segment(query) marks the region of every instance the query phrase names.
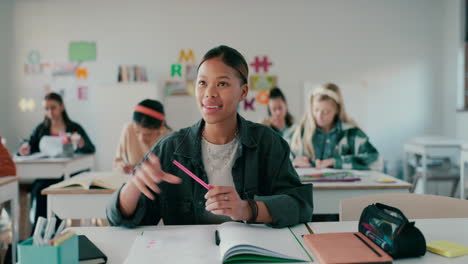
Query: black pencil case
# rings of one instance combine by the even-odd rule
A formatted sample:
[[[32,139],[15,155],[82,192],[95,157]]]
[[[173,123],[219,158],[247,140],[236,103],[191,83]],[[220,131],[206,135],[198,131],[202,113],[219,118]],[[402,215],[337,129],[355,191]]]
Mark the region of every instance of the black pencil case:
[[[359,222],[359,231],[366,236],[395,259],[400,258],[414,257],[423,256],[426,251],[426,242],[424,237],[420,230],[415,226],[415,222],[410,222],[404,214],[398,209],[381,203],[377,203],[367,206],[362,213]]]

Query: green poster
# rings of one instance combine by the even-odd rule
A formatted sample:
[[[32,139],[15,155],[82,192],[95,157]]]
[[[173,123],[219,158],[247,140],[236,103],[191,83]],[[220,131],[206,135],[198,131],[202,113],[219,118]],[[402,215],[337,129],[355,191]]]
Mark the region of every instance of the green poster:
[[[80,62],[85,61],[95,61],[96,59],[96,43],[94,42],[71,42],[69,45],[69,60],[72,61],[76,61]]]

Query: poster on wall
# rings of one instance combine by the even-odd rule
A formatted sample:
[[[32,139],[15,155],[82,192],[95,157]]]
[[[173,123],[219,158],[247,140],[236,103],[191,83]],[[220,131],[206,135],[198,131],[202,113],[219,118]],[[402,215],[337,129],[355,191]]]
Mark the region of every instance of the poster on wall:
[[[187,82],[183,80],[167,80],[165,83],[164,87],[165,87],[167,97],[168,96],[184,96],[189,95],[189,93],[187,89]]]
[[[270,90],[275,87],[276,87],[277,83],[277,77],[272,75],[252,75],[250,78],[250,86],[251,90],[259,91],[262,90]]]
[[[165,81],[164,85],[166,93],[166,96],[193,96],[195,91],[195,82],[197,75],[197,66],[196,62],[195,55],[192,49],[183,50],[183,49],[179,51],[177,63],[170,64],[170,78]]]
[[[76,62],[92,61],[96,61],[97,54],[96,49],[96,42],[87,42],[81,41],[83,42],[70,42],[69,45],[68,53],[69,57],[69,61]]]

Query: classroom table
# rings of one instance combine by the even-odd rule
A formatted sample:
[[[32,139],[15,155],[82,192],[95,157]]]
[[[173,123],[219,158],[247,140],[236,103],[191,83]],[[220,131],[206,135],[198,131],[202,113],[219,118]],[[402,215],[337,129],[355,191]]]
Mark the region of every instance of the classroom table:
[[[468,164],[468,143],[464,143],[466,144],[462,144],[461,148],[460,157],[460,198],[462,199],[466,199],[465,192],[465,167],[467,162]]]
[[[137,235],[144,231],[166,230],[192,227],[194,226],[180,225],[160,225],[156,226],[145,226],[131,229],[120,227],[73,227],[66,229],[75,231],[78,234],[86,235],[108,258],[107,264],[119,264],[124,263],[135,239]],[[205,264],[216,263],[221,263],[221,261],[218,248],[213,241],[212,247],[208,248],[200,248],[200,251],[213,252],[213,254],[206,254],[207,258],[201,259],[193,259],[193,263],[201,263]],[[166,263],[182,263],[177,258],[180,253],[176,244],[173,252],[165,252],[168,256]],[[214,239],[214,232],[216,229],[217,225],[198,225],[197,228],[213,234],[212,238]],[[291,231],[298,235],[303,232],[304,224],[291,227]],[[191,239],[195,248],[198,244],[200,237],[187,237],[187,239]]]
[[[345,170],[352,172],[354,176],[361,178],[361,181],[349,182],[313,182],[313,189],[314,214],[338,214],[340,210],[340,201],[344,199],[373,194],[394,193],[409,193],[409,191],[412,186],[411,184],[380,172],[376,171],[367,171]],[[342,170],[327,169],[321,170],[313,168],[296,168],[297,173],[300,175],[314,174],[326,172],[331,172],[344,171]],[[376,181],[380,179],[390,179],[396,181],[392,183],[383,183]]]
[[[19,232],[18,233],[19,223],[19,200],[18,191],[19,187],[18,182],[18,177],[14,176],[9,176],[5,177],[0,177],[0,203],[2,203],[10,201],[12,226],[12,263],[16,263],[16,246],[18,242],[18,238]]]
[[[110,200],[115,190],[105,189],[94,189],[84,190],[79,188],[75,188],[53,189],[47,188],[41,191],[42,195],[47,195],[47,216],[51,217],[56,215],[62,219],[105,219],[106,217],[105,209]]]
[[[176,228],[187,228],[187,226],[146,226],[132,229],[120,227],[73,227],[68,229],[74,230],[78,234],[86,235],[108,258],[108,264],[123,263],[124,262],[137,235],[144,231],[164,230]],[[468,245],[468,219],[455,219],[447,218],[445,219],[418,219],[415,224],[423,233],[427,241],[442,240],[446,240],[465,245]],[[449,264],[468,263],[468,256],[453,258],[447,258],[428,252],[425,256],[418,258],[402,259],[396,260],[392,263],[399,264],[408,264],[412,263],[427,264]],[[318,223],[309,223],[312,229],[315,233],[334,232],[350,232],[357,231],[357,222],[322,222]],[[217,249],[214,245],[212,248],[200,248],[200,250],[213,251],[213,254],[207,254],[212,258],[208,259],[194,259],[192,263],[221,263],[219,254]],[[302,224],[291,228],[296,236],[308,234],[306,227]],[[217,225],[199,225],[199,229],[206,229],[208,233],[214,231]],[[168,260],[168,263],[178,263],[177,258],[178,254],[167,253],[175,259]],[[195,248],[199,238],[195,237],[186,237],[192,240]],[[178,253],[176,244],[174,247],[174,253]]]
[[[103,189],[97,188],[85,189],[81,187],[71,187],[57,188],[53,186],[48,187],[41,191],[41,194],[47,195],[47,213],[48,217],[56,215],[63,219],[102,219],[106,218],[105,209],[117,187],[124,183],[128,178],[120,179],[121,175],[116,175],[119,180],[113,188]],[[93,179],[102,177],[103,173],[110,175],[116,174],[113,172],[96,172],[92,171],[75,176],[72,181],[83,179]]]
[[[88,169],[92,170],[94,167],[94,154],[76,154],[70,158],[42,158],[30,160],[15,156],[14,159],[17,169],[17,174],[19,177],[21,183],[30,183],[37,179],[58,179],[64,176],[64,180],[70,178],[70,175],[77,172]]]
[[[462,142],[460,140],[443,137],[438,137],[434,136],[432,137],[418,137],[413,139],[409,141],[404,144],[403,162],[404,176],[404,180],[408,181],[410,176],[409,173],[408,163],[408,159],[410,155],[421,155],[422,169],[421,176],[421,184],[424,195],[427,191],[426,185],[427,181],[427,161],[428,155],[441,156],[449,156],[454,153],[459,153]]]
[[[430,242],[440,240],[445,240],[463,245],[468,247],[468,218],[445,218],[443,219],[419,219],[415,220],[417,229],[418,227],[425,237],[426,242]],[[411,258],[394,260],[394,264],[464,264],[468,263],[468,255],[463,256],[461,257],[449,258],[432,253],[428,251],[423,257],[417,258]],[[314,233],[350,232],[358,232],[358,221],[346,221],[344,222],[332,222],[308,223]],[[302,230],[302,234],[308,234],[307,229],[303,228]]]

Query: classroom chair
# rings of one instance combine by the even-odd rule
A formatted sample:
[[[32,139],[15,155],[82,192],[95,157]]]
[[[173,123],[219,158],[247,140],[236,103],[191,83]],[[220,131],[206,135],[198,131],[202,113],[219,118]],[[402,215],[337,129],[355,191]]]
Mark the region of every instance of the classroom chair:
[[[392,194],[383,194],[369,195],[340,200],[340,206],[339,217],[340,221],[358,221],[363,210],[369,205],[379,202],[399,209],[410,219],[437,218],[464,218],[468,217],[468,200],[464,200],[444,196],[403,193],[396,193]]]

